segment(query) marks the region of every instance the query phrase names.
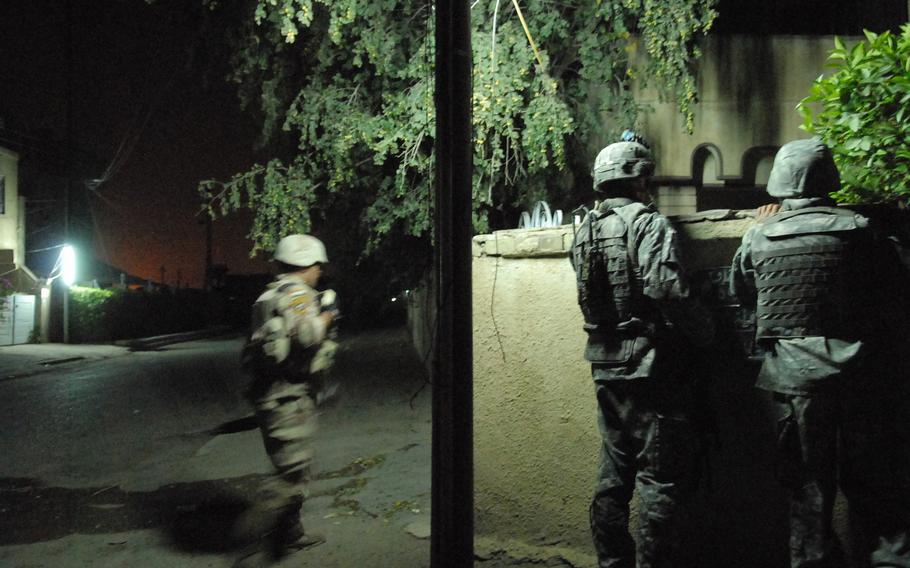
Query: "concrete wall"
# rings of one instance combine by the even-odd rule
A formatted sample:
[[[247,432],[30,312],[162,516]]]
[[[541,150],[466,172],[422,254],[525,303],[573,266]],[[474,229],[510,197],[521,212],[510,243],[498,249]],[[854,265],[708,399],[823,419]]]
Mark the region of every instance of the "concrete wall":
[[[588,512],[600,442],[596,426],[596,408],[589,368],[582,355],[585,338],[575,295],[575,279],[564,250],[571,237],[571,225],[554,229],[514,230],[474,237],[473,282],[476,550],[481,557],[499,552],[515,558],[544,561],[558,557],[574,566],[595,566],[588,526]],[[756,363],[748,360],[736,339],[737,323],[722,305],[715,305],[720,327],[720,355],[706,363],[706,371],[717,379],[710,396],[719,418],[723,451],[715,455],[711,467],[712,490],[702,490],[692,509],[690,542],[701,568],[736,566],[740,568],[781,568],[786,565],[787,531],[786,501],[773,480],[773,422],[768,412],[768,396],[753,387]],[[716,211],[676,219],[693,270],[727,267],[750,219],[743,212]]]
[[[700,102],[696,107],[694,131],[692,135],[684,133],[682,119],[672,102],[661,102],[657,93],[648,89],[636,91],[636,99],[654,109],[641,117],[641,129],[655,151],[658,177],[674,178],[675,187],[662,189],[656,199],[662,210],[667,215],[691,213],[696,210],[695,187],[702,185],[765,185],[775,148],[790,140],[809,137],[800,127],[803,118],[796,110],[797,103],[808,95],[813,81],[824,72],[828,53],[833,47],[833,36],[777,36],[763,37],[741,36],[711,36],[700,44],[704,55],[696,67]]]

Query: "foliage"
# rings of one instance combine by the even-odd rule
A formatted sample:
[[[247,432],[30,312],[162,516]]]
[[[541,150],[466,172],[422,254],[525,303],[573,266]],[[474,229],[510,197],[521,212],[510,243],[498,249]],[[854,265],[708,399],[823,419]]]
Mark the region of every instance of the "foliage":
[[[74,286],[69,289],[71,308],[70,325],[71,333],[76,337],[78,342],[90,342],[110,339],[105,320],[108,316],[108,311],[105,306],[113,296],[114,291]]]
[[[9,303],[9,296],[15,294],[15,289],[11,281],[5,278],[0,278],[0,320],[4,320],[7,316],[5,312],[7,311]]]
[[[849,48],[838,38],[829,57],[834,73],[819,77],[813,84],[810,95],[801,101],[799,107],[804,117],[803,129],[818,136],[830,146],[842,177],[842,190],[832,195],[841,202],[878,202],[898,199],[905,200],[910,196],[910,69],[910,24],[904,24],[900,34],[865,32],[866,39]]]
[[[15,294],[15,288],[13,284],[9,279],[5,278],[0,278],[0,297]]]
[[[193,290],[179,290],[175,293],[168,290],[156,291],[88,288],[75,286],[70,289],[70,328],[71,340],[76,343],[99,342],[157,335],[199,329],[205,326],[207,322],[205,310],[206,302],[202,292]]]
[[[434,114],[434,7],[426,0],[251,0],[249,11],[235,13],[240,22],[232,33],[232,70],[229,79],[236,84],[243,105],[262,114],[263,140],[276,149],[275,158],[223,183],[210,181],[199,186],[214,217],[248,206],[256,214],[251,235],[256,251],[272,249],[280,237],[293,232],[318,231],[333,220],[330,212],[344,211],[350,232],[363,225],[367,252],[395,252],[408,238],[426,240],[432,225]],[[472,3],[474,170],[472,175],[475,230],[513,226],[521,209],[544,197],[557,206],[577,202],[576,188],[586,188],[593,147],[635,124],[641,108],[631,95],[631,82],[651,83],[679,107],[685,128],[691,129],[696,91],[690,63],[699,56],[693,41],[712,25],[716,0],[622,0],[549,2],[544,0],[478,0]],[[212,0],[204,0],[215,18],[227,7]]]

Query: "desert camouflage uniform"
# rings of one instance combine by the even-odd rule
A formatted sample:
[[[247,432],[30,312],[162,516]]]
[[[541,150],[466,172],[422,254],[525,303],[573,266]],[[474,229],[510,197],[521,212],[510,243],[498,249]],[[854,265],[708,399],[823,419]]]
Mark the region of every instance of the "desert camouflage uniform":
[[[265,532],[277,548],[302,536],[304,532],[300,519],[300,511],[305,497],[313,454],[313,439],[317,426],[317,415],[312,382],[312,367],[316,359],[324,366],[326,354],[319,348],[327,342],[325,325],[319,317],[320,309],[319,293],[293,274],[279,276],[259,298],[253,308],[252,329],[260,329],[266,321],[277,316],[283,319],[290,342],[288,359],[276,368],[252,365],[254,377],[248,396],[253,403],[267,454],[277,472],[263,484],[256,505],[249,521],[260,526],[260,530],[245,528],[250,532]]]

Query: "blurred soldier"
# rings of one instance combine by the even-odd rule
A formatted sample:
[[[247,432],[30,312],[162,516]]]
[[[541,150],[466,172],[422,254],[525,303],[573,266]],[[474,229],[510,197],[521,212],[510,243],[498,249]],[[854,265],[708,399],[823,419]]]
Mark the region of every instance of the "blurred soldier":
[[[273,258],[279,274],[253,305],[251,334],[243,353],[244,367],[254,376],[248,396],[253,403],[267,453],[277,472],[261,489],[260,500],[238,522],[235,532],[239,539],[255,541],[237,566],[265,565],[291,552],[325,542],[321,536],[305,532],[299,518],[313,453],[312,440],[316,427],[315,378],[330,366],[336,345],[326,337],[337,314],[332,290],[321,294],[315,290],[322,274],[322,265],[328,261],[323,243],[315,237],[297,234],[284,237],[278,244]]]
[[[598,481],[590,510],[590,520],[599,568],[633,568],[636,564],[636,547],[628,529],[630,499],[637,484],[641,504],[637,558],[639,567],[678,568],[684,564],[680,556],[680,508],[696,486],[694,476],[698,444],[693,415],[694,383],[685,376],[688,341],[703,347],[710,342],[714,324],[691,298],[680,257],[677,234],[667,219],[651,206],[646,182],[655,169],[650,150],[641,138],[627,131],[620,142],[608,145],[597,155],[592,173],[595,191],[606,198],[586,215],[574,237],[571,259],[577,277],[578,299],[588,335],[585,357],[592,365],[602,442]]]
[[[733,262],[732,288],[742,301],[756,307],[757,340],[768,349],[756,386],[773,393],[778,429],[778,478],[790,495],[790,555],[792,568],[844,567],[843,553],[831,523],[838,478],[852,510],[865,526],[865,566],[910,567],[910,549],[908,511],[897,466],[902,457],[893,444],[889,383],[890,359],[883,347],[889,333],[887,311],[898,312],[894,289],[902,274],[894,251],[875,236],[868,219],[852,211],[835,207],[828,194],[839,189],[840,179],[829,149],[818,140],[799,140],[785,144],[776,155],[767,187],[768,194],[782,200],[780,207],[760,210],[758,223],[745,234]]]

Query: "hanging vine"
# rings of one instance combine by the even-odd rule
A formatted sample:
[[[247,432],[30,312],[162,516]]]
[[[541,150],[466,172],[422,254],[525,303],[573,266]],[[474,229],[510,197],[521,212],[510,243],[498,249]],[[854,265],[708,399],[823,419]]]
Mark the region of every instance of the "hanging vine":
[[[200,186],[213,216],[248,207],[254,212],[253,250],[270,249],[283,234],[308,230],[333,208],[349,207],[369,229],[367,251],[401,237],[426,238],[431,231],[434,145],[433,5],[424,0],[250,0],[248,14],[234,30],[231,81],[235,83],[244,104],[262,114],[263,140],[292,139],[294,151],[223,182],[207,181]],[[538,199],[567,200],[588,173],[591,142],[607,140],[636,123],[641,108],[632,96],[631,85],[649,82],[678,107],[684,128],[691,130],[697,95],[691,65],[700,55],[694,43],[712,24],[716,0],[614,0],[610,1],[478,0],[472,3],[474,169],[473,189],[475,229],[484,232],[515,209]],[[215,0],[205,1],[216,18],[222,6]]]

